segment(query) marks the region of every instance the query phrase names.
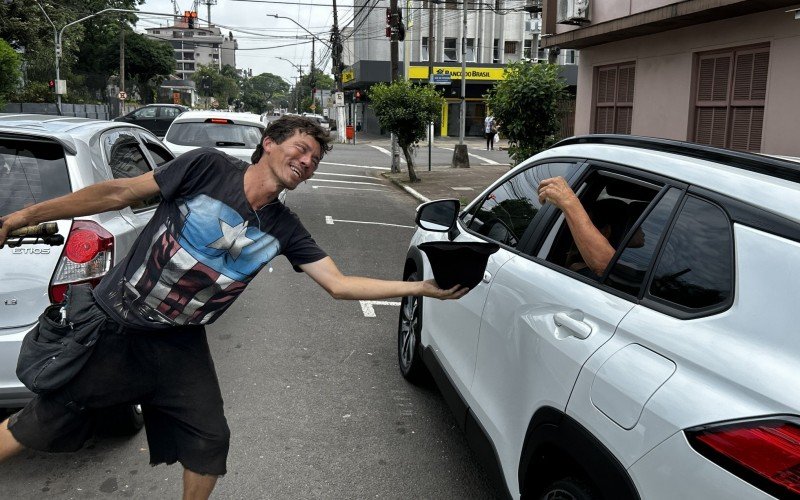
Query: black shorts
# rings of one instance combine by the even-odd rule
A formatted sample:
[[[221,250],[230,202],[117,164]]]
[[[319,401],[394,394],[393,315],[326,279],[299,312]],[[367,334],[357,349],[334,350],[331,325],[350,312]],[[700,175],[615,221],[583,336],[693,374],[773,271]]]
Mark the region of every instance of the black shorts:
[[[41,451],[64,452],[79,450],[94,431],[97,410],[122,404],[142,404],[151,464],[180,462],[186,469],[200,474],[225,475],[230,433],[223,411],[223,403],[215,370],[203,328],[199,327],[144,333],[126,331],[109,319],[91,357],[75,378],[53,393],[38,395],[23,409],[10,418],[8,427],[12,435],[25,447]]]

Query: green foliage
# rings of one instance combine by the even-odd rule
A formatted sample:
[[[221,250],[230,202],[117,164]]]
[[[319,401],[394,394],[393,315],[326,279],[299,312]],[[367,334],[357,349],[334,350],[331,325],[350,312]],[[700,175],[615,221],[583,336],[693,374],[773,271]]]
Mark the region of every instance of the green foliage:
[[[368,92],[369,99],[382,129],[394,133],[406,159],[410,181],[415,182],[419,180],[414,171],[413,158],[409,151],[420,140],[426,136],[427,126],[438,116],[445,101],[439,92],[431,85],[415,85],[403,80],[399,80],[389,84],[382,83],[372,86]]]
[[[191,76],[196,85],[199,94],[207,97],[214,96],[222,107],[230,100],[231,101],[239,96],[239,87],[236,79],[230,76],[223,75],[216,67],[200,64]],[[207,91],[203,86],[203,80],[206,76],[210,79],[210,89]]]
[[[135,9],[144,0],[41,0],[37,3],[23,0],[10,0],[0,3],[0,37],[16,49],[23,51],[23,77],[27,86],[18,92],[16,96],[28,96],[53,100],[52,92],[41,93],[42,85],[55,77],[54,29],[59,30],[70,23],[107,8]],[[117,37],[120,23],[128,25],[136,20],[135,14],[126,13],[105,13],[66,28],[63,32],[62,55],[59,66],[61,78],[67,80],[70,99],[75,102],[96,97],[97,92],[104,90],[110,72],[98,63],[106,58],[98,56],[108,45],[107,40]],[[47,15],[43,13],[38,4],[42,6]]]
[[[566,83],[560,76],[558,66],[549,64],[539,64],[527,62],[516,62],[508,65],[505,71],[505,79],[492,88],[486,96],[489,107],[500,127],[501,133],[509,140],[509,154],[516,162],[520,162],[544,149],[550,145],[559,129],[557,102],[565,96]]]
[[[19,84],[19,80],[21,76],[20,67],[20,57],[8,43],[0,38],[0,107],[4,106],[7,101],[8,96],[16,89]]]
[[[397,81],[390,84],[382,83],[372,86],[368,92],[370,103],[375,112],[382,129],[395,134],[401,147],[407,147],[413,145],[426,136],[427,124],[440,115],[444,99],[434,87],[429,85],[415,85],[405,81]]]
[[[275,103],[271,100],[276,96],[281,96],[289,91],[289,84],[284,81],[280,76],[269,73],[263,73],[243,81],[241,99],[246,109],[259,114],[271,109],[275,107]]]
[[[125,33],[125,66],[126,80],[135,82],[140,95],[145,103],[150,103],[156,100],[158,87],[164,79],[174,71],[175,63],[172,46],[165,42],[149,38],[144,35],[133,33]],[[116,66],[119,67],[119,47],[116,43],[116,49],[110,52],[117,62]]]

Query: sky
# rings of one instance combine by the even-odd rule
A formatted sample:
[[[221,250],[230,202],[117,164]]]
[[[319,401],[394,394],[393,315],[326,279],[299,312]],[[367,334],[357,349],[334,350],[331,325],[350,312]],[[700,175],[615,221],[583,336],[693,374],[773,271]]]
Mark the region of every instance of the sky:
[[[236,66],[241,69],[252,69],[253,74],[272,73],[280,76],[290,83],[299,75],[297,66],[302,66],[303,74],[308,74],[311,57],[311,46],[309,34],[290,20],[271,17],[267,14],[276,14],[293,19],[323,41],[328,42],[333,21],[332,0],[216,0],[217,4],[211,6],[211,22],[221,28],[225,34],[230,30],[238,41],[238,49],[236,53]],[[144,11],[170,14],[174,12],[176,2],[179,13],[193,9],[196,0],[148,0],[137,9]],[[337,0],[339,27],[352,26],[353,0]],[[146,28],[171,25],[171,18],[141,14],[136,29],[142,32]],[[316,41],[315,59],[317,67],[323,64],[325,73],[330,74],[331,56],[329,49]],[[207,7],[199,0],[197,9],[200,26],[206,26],[208,17]]]

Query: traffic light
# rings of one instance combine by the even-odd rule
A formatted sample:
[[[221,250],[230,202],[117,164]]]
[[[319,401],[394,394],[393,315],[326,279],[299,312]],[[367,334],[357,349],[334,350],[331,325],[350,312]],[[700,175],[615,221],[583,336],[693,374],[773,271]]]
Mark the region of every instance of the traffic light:
[[[362,95],[360,89],[356,89],[354,92],[354,102],[358,103],[359,102],[361,101]]]
[[[392,34],[392,24],[393,26],[392,17],[392,13],[391,8],[387,7],[386,10],[386,17],[385,36],[389,38],[391,38]]]
[[[55,87],[55,81],[53,80],[49,80],[48,85],[51,90],[53,90]]]

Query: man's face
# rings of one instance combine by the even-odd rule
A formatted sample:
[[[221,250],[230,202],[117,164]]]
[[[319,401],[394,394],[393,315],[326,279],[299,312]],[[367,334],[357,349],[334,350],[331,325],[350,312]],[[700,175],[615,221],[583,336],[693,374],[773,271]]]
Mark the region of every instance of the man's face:
[[[309,135],[296,131],[294,135],[288,138],[278,145],[270,138],[265,136],[263,145],[268,165],[283,186],[287,189],[291,190],[295,188],[302,182],[312,177],[318,166],[321,156],[321,149],[317,141]]]

